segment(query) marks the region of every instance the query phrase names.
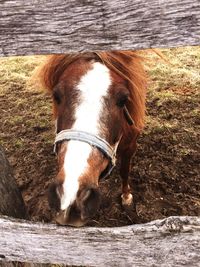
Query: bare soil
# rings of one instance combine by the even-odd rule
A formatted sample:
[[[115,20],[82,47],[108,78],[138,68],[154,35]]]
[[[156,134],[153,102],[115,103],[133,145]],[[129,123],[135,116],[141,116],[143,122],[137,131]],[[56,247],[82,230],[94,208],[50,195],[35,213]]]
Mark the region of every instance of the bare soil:
[[[139,139],[138,150],[132,163],[130,177],[134,200],[134,204],[128,211],[123,208],[120,201],[121,185],[118,168],[114,170],[111,176],[100,182],[103,202],[99,213],[89,225],[104,226],[119,226],[137,223],[142,223],[174,215],[200,215],[200,183],[199,154],[200,150],[199,135],[200,120],[196,113],[199,106],[198,91],[188,87],[182,88],[174,86],[160,90],[155,95],[152,90],[148,93],[147,102],[148,115],[145,130]],[[14,169],[16,179],[26,204],[31,220],[48,222],[53,220],[48,206],[46,193],[49,184],[55,176],[57,170],[56,159],[53,153],[54,127],[51,113],[51,100],[48,96],[38,92],[25,90],[24,82],[20,84],[11,83],[4,94],[0,98],[0,114],[1,143],[6,150],[7,157]],[[161,94],[165,92],[175,94],[175,98],[166,98]]]

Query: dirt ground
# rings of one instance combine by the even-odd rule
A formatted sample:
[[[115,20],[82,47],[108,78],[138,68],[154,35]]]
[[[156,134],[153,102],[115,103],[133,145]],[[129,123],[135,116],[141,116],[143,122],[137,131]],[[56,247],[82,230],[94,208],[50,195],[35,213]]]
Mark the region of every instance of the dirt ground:
[[[148,63],[147,70],[149,74],[149,86],[147,100],[147,112],[146,127],[139,139],[137,153],[132,163],[130,177],[134,201],[131,210],[125,212],[120,202],[121,184],[117,166],[111,176],[100,182],[103,200],[100,212],[90,224],[98,226],[119,226],[137,223],[142,223],[174,215],[200,215],[200,171],[199,164],[200,144],[199,140],[200,126],[199,108],[200,98],[199,93],[200,85],[199,80],[200,48],[196,48],[196,52],[192,51],[186,60],[183,54],[189,54],[179,48],[179,50],[163,51],[170,59],[179,58],[177,67],[167,66],[156,57],[154,63]],[[55,176],[57,170],[56,159],[53,153],[54,129],[51,112],[51,99],[42,92],[28,88],[26,81],[31,72],[39,62],[39,58],[27,59],[1,59],[0,76],[0,143],[5,148],[7,156],[14,169],[16,179],[26,204],[31,220],[48,222],[52,220],[50,211],[48,206],[46,193],[49,184]],[[188,74],[192,68],[193,72]],[[33,64],[35,59],[37,63]]]

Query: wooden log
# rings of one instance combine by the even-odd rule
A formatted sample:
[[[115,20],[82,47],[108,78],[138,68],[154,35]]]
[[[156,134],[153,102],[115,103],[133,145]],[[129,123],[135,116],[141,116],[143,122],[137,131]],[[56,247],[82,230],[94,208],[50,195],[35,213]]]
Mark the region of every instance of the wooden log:
[[[4,149],[0,146],[0,214],[6,215],[18,218],[26,218],[26,210],[25,205],[20,192],[17,186],[13,173],[12,169],[7,159],[6,158]]]
[[[124,227],[110,228],[103,228],[87,227],[81,228],[63,227],[50,224],[35,223],[31,222],[13,219],[6,217],[0,217],[0,259],[8,260],[47,263],[54,263],[74,265],[99,266],[194,266],[198,266],[200,259],[200,217],[189,217],[170,217],[166,219],[154,221],[146,224],[134,225]]]
[[[68,1],[60,0],[55,1],[23,0],[5,0],[0,2],[0,56],[59,53],[76,52],[91,50],[114,50],[137,49],[156,47],[169,47],[189,45],[200,45],[200,0],[148,0],[136,0],[132,1],[124,0],[89,0],[85,1],[73,0]]]

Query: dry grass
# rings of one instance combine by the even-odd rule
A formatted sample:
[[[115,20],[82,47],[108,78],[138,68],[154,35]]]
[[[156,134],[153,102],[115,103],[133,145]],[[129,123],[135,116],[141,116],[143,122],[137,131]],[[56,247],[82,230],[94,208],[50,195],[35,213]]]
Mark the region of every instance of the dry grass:
[[[161,51],[164,56],[166,60],[158,57],[155,53],[149,52],[147,55],[148,60],[147,69],[153,82],[151,89],[162,90],[174,87],[183,89],[187,87],[191,89],[200,89],[200,69],[199,71],[200,63],[200,47],[190,47],[167,49],[162,49]]]
[[[188,116],[194,119],[192,120],[199,120],[200,87],[200,47],[196,47],[190,47],[167,49],[160,50],[164,56],[164,60],[151,51],[144,55],[147,60],[146,69],[149,75],[149,81],[147,102],[153,102],[156,108],[161,108],[155,119],[155,114],[147,116],[148,132],[151,128],[162,132],[163,127],[170,128],[177,127],[180,121],[175,119],[169,121],[170,112],[168,108],[174,106],[175,109],[181,105],[187,99],[189,108],[185,110],[180,110],[184,123]],[[188,120],[185,128],[191,131],[192,126]],[[191,109],[191,103],[195,103]]]

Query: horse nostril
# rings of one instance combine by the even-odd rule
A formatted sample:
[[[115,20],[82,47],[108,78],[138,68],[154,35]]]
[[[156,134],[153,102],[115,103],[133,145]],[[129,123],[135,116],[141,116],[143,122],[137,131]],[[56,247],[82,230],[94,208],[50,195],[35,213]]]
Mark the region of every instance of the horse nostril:
[[[55,216],[60,217],[61,216],[65,218],[66,216],[66,211],[65,210],[61,210],[55,214],[57,215]]]
[[[80,211],[81,218],[83,221],[93,217],[95,216],[100,206],[101,199],[99,190],[95,187],[86,187],[81,190],[78,193],[76,202],[78,207]]]
[[[73,206],[69,206],[66,210],[61,210],[58,212],[57,213],[55,219],[56,222],[61,225],[67,225],[75,227],[79,227],[83,226],[87,222],[86,220],[82,220],[80,212],[77,208],[75,204],[71,205]]]
[[[61,211],[57,212],[55,219],[56,222],[61,225],[65,225],[66,223],[66,219],[67,215],[66,217],[66,211],[64,210],[59,210]]]

